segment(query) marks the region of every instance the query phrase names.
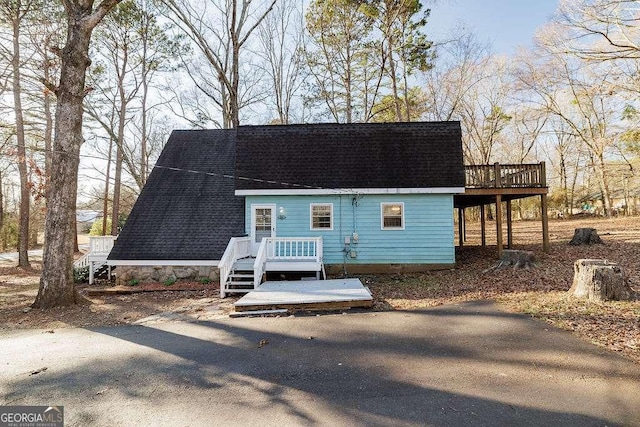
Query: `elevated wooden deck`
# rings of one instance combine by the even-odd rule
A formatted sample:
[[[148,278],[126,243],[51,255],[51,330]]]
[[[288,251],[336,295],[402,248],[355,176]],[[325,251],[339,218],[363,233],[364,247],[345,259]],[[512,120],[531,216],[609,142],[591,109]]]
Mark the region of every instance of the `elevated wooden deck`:
[[[507,247],[512,247],[512,213],[511,204],[512,200],[530,197],[540,197],[540,203],[542,215],[543,250],[547,252],[549,248],[547,204],[548,189],[546,179],[546,170],[544,162],[533,164],[504,164],[496,163],[492,165],[465,165],[465,193],[454,195],[454,207],[458,209],[459,245],[463,246],[465,238],[465,220],[464,209],[471,207],[480,207],[482,241],[482,245],[486,245],[486,227],[485,206],[494,204],[501,209],[495,209],[496,215],[496,230],[498,245],[498,257],[502,254],[503,239],[502,202],[506,202],[507,242]]]
[[[502,164],[496,163],[492,165],[465,165],[465,193],[456,195],[454,199],[454,207],[462,208],[485,205],[495,203],[497,194],[501,196],[502,201],[508,201],[521,198],[544,195],[548,194],[548,188],[546,182],[546,173],[545,162],[534,164]]]

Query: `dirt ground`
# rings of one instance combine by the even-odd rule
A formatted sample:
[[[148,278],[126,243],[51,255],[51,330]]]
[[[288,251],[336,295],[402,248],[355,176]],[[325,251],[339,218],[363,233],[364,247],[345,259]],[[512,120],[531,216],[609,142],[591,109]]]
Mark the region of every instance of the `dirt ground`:
[[[505,269],[483,272],[496,263],[495,224],[489,223],[487,234],[489,247],[481,248],[479,223],[468,222],[465,246],[457,250],[457,264],[456,269],[417,274],[361,276],[362,281],[374,292],[374,310],[409,310],[468,300],[489,299],[496,300],[512,311],[525,313],[544,320],[557,327],[568,330],[589,341],[640,363],[640,301],[599,304],[576,300],[566,294],[572,283],[574,261],[581,258],[597,258],[619,263],[633,288],[640,292],[640,218],[626,218],[607,219],[585,218],[578,220],[555,220],[550,223],[551,253],[542,253],[541,222],[528,221],[514,222],[514,248],[535,251],[537,267],[527,270]],[[13,267],[0,267],[0,330],[30,328],[53,329],[73,326],[84,327],[150,322],[169,319],[201,319],[228,315],[236,298],[219,299],[218,285],[193,282],[178,282],[168,287],[162,284],[135,286],[138,290],[153,287],[158,291],[125,295],[87,296],[87,284],[77,286],[88,302],[72,307],[42,311],[30,309],[38,288],[39,265],[34,263],[34,269],[27,271]],[[572,247],[567,244],[572,237],[574,228],[594,227],[605,242],[601,245]]]

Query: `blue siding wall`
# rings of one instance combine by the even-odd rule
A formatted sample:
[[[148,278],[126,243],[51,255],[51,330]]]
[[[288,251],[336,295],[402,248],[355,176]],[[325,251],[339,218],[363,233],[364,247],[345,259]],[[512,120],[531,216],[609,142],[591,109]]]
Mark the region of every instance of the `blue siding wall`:
[[[324,251],[324,263],[329,264],[340,264],[344,262],[351,264],[455,264],[453,216],[453,196],[449,194],[436,194],[432,195],[368,195],[358,196],[356,204],[352,195],[288,196],[246,196],[246,233],[251,234],[251,204],[276,204],[276,235],[280,237],[300,237],[319,236],[323,237]],[[381,230],[381,202],[404,202],[405,230]],[[310,229],[310,203],[333,203],[333,230],[322,231]],[[345,237],[351,236],[355,230],[358,234],[359,242],[350,244],[350,249],[357,252],[357,258],[345,257]],[[287,214],[285,219],[278,219],[277,210],[283,206]]]

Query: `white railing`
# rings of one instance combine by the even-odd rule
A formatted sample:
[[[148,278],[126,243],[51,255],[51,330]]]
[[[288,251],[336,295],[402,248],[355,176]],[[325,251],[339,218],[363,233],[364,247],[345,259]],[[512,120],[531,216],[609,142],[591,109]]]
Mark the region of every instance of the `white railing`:
[[[232,237],[218,265],[220,278],[220,294],[223,299],[226,294],[225,292],[226,284],[234,264],[239,259],[251,256],[250,255],[251,241],[251,237]]]
[[[263,238],[259,247],[253,267],[254,273],[254,289],[258,287],[261,283],[262,277],[265,271],[266,266],[267,254],[267,242],[268,238]]]
[[[90,236],[89,239],[89,254],[94,255],[108,255],[113,247],[117,236]]]
[[[266,261],[300,260],[321,262],[323,257],[323,243],[321,237],[298,238],[288,237],[276,237],[272,238],[264,238],[262,244],[266,246]]]
[[[114,245],[117,236],[91,236],[89,239],[89,251],[87,252],[80,258],[74,262],[74,268],[79,269],[89,267],[89,284],[93,283],[94,276],[96,269],[103,265]]]
[[[77,269],[81,269],[90,266],[89,255],[90,254],[86,253],[80,258],[78,259],[74,262],[74,268]]]

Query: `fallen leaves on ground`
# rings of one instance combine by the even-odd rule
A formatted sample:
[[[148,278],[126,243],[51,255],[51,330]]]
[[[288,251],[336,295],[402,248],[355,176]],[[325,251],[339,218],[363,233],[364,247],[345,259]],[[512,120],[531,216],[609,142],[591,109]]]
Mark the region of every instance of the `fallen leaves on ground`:
[[[514,222],[514,248],[536,252],[536,269],[501,269],[482,273],[497,262],[496,247],[465,246],[457,249],[456,269],[428,272],[423,274],[375,275],[362,277],[364,283],[371,289],[374,296],[374,309],[381,310],[397,309],[410,310],[472,300],[496,300],[512,311],[526,313],[560,328],[568,330],[595,344],[620,353],[640,364],[640,301],[595,303],[570,297],[568,292],[573,280],[573,265],[576,260],[584,258],[605,259],[619,264],[636,292],[640,292],[640,218],[623,218],[611,220],[553,221],[551,225],[552,246],[549,254],[542,253],[540,243],[532,244],[528,242],[541,242],[541,231],[537,222]],[[596,228],[606,243],[601,245],[581,246],[568,246],[573,230],[587,226]],[[479,225],[471,223],[467,234],[471,244],[479,245]]]
[[[621,266],[632,287],[640,292],[640,218],[621,218],[610,220],[592,218],[579,220],[559,220],[550,222],[551,252],[545,255],[541,250],[541,224],[536,221],[514,221],[514,249],[535,251],[537,268],[517,270],[507,268],[482,273],[497,262],[495,246],[481,247],[479,224],[468,221],[466,246],[458,250],[455,269],[416,274],[402,274],[357,276],[374,292],[374,310],[417,309],[470,300],[496,300],[511,311],[525,313],[572,332],[595,344],[619,353],[640,363],[640,301],[597,304],[569,297],[567,292],[572,282],[574,261],[583,258],[606,259]],[[47,310],[25,310],[34,300],[38,287],[38,266],[34,264],[35,268],[27,270],[11,267],[0,267],[0,329],[33,328],[52,329],[71,326],[82,327],[128,324],[155,314],[167,312],[185,313],[197,319],[205,309],[215,308],[216,313],[230,313],[235,297],[220,299],[217,284],[202,286],[196,290],[177,290],[197,286],[193,283],[178,282],[170,287],[156,284],[163,291],[126,295],[90,297],[90,304]],[[574,228],[595,227],[605,243],[591,246],[569,246]],[[489,222],[487,233],[488,245],[495,245],[495,239],[491,234],[495,223]]]

